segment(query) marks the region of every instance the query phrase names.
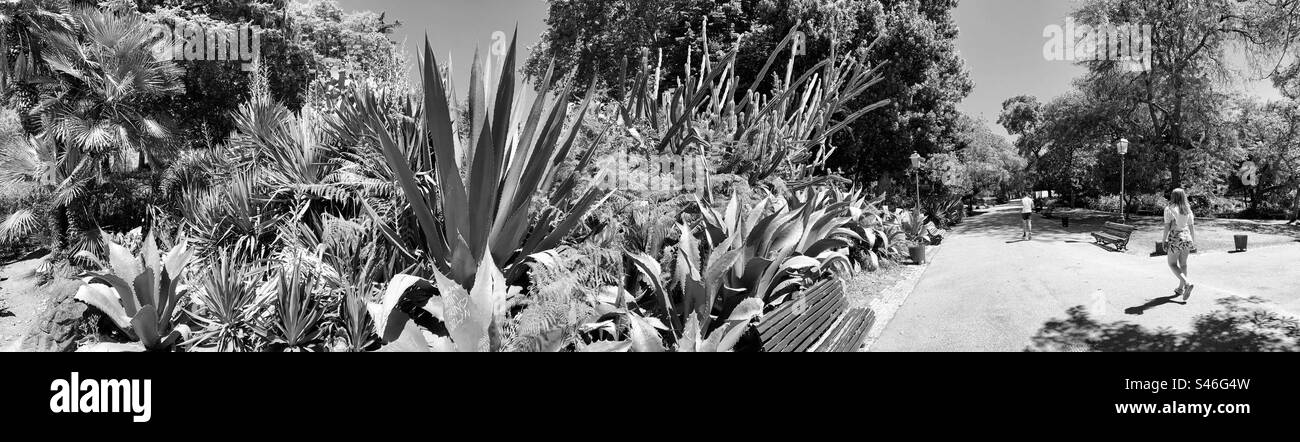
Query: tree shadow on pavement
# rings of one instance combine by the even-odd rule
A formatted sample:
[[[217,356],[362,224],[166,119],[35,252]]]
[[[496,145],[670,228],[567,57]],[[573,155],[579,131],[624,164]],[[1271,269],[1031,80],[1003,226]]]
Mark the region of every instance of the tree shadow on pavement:
[[[1192,331],[1180,332],[1167,328],[1150,329],[1124,321],[1105,323],[1092,319],[1082,305],[1067,309],[1067,318],[1049,320],[1031,340],[1032,345],[1024,350],[1034,352],[1071,351],[1123,352],[1144,351],[1178,352],[1191,351],[1255,352],[1278,351],[1300,351],[1300,320],[1268,308],[1262,298],[1254,297],[1249,298],[1232,297],[1216,300],[1221,309],[1194,317]]]

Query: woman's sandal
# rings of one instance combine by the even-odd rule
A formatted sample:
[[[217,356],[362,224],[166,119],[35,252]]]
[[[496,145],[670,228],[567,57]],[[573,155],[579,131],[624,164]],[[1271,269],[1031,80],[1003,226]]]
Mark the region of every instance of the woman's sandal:
[[[1183,302],[1189,299],[1195,286],[1195,284],[1189,284],[1186,289],[1182,295]]]

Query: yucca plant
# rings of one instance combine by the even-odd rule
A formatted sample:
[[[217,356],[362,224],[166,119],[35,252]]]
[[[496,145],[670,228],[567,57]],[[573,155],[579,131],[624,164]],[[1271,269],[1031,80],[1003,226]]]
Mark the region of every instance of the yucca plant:
[[[320,286],[318,276],[303,271],[300,261],[292,265],[288,265],[277,274],[275,284],[274,315],[270,326],[264,328],[264,332],[275,347],[288,351],[310,351],[319,349],[324,337],[322,324],[327,309],[317,293]]]
[[[339,316],[342,327],[345,348],[349,351],[357,352],[367,350],[377,341],[375,337],[376,331],[374,322],[370,315],[367,305],[368,287],[362,287],[358,285],[354,285],[344,290],[342,299],[339,305]]]
[[[183,285],[185,267],[193,253],[184,240],[164,254],[160,252],[151,231],[144,239],[139,256],[132,256],[126,248],[115,243],[107,235],[108,262],[106,267],[94,254],[84,253],[78,255],[111,271],[109,272],[91,272],[74,297],[98,309],[129,337],[138,340],[141,348],[150,351],[169,351],[191,334],[188,325],[178,323],[176,309],[186,289]]]
[[[469,139],[459,140],[441,70],[427,40],[422,74],[424,97],[423,132],[427,133],[434,160],[430,171],[411,161],[410,153],[422,149],[420,137],[395,137],[376,96],[361,88],[354,98],[367,112],[369,129],[378,139],[386,165],[393,172],[424,240],[417,246],[436,267],[461,286],[472,286],[478,265],[489,258],[503,269],[507,281],[518,282],[526,273],[520,264],[529,255],[558,246],[579,224],[588,211],[602,202],[612,191],[594,185],[580,193],[576,176],[587,169],[591,155],[585,155],[572,176],[560,179],[557,166],[568,157],[583,129],[579,124],[565,132],[563,126],[570,117],[567,99],[572,92],[569,85],[552,100],[546,98],[555,79],[549,69],[525,118],[523,114],[526,95],[515,91],[515,43],[513,39],[501,71],[499,83],[490,95],[475,64],[468,102]],[[590,103],[593,91],[589,90],[573,119],[580,122]],[[539,212],[534,206],[534,198],[548,193],[547,208]],[[408,245],[393,228],[383,229],[395,244]],[[385,226],[393,220],[379,219]]]
[[[249,276],[246,268],[240,268],[238,258],[231,249],[218,251],[216,260],[209,268],[201,287],[194,298],[194,305],[202,308],[201,313],[190,312],[192,317],[203,326],[192,342],[200,346],[214,344],[218,351],[250,351],[256,347],[253,343],[256,321],[261,310],[256,302],[257,297],[255,285]]]

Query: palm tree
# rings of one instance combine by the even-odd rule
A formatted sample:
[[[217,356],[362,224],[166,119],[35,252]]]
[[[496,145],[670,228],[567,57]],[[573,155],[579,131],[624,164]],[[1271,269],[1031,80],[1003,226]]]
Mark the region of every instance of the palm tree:
[[[41,31],[56,31],[69,32],[73,27],[72,17],[68,14],[69,0],[36,0],[30,1],[0,0],[0,49],[0,80],[0,97],[9,94],[11,86],[32,81],[49,72],[39,60],[42,46]]]
[[[80,200],[112,174],[134,171],[142,165],[157,163],[158,149],[169,136],[170,132],[162,117],[161,100],[185,92],[180,79],[184,71],[171,61],[158,59],[152,50],[156,39],[147,23],[135,12],[118,13],[92,8],[81,8],[67,14],[70,20],[68,27],[34,25],[41,56],[55,86],[52,93],[29,112],[40,117],[40,133],[25,142],[0,146],[0,182],[37,182],[48,195],[47,220],[59,251],[69,251],[68,232],[83,234],[75,249],[96,244],[100,235],[86,211],[70,211],[71,207],[86,207]],[[15,213],[1,226],[13,234],[33,227],[32,213]]]
[[[142,17],[135,13],[116,13],[93,8],[81,8],[72,13],[77,33],[47,30],[41,34],[46,43],[42,56],[62,86],[60,92],[46,100],[35,111],[48,115],[48,126],[43,129],[68,149],[76,148],[86,155],[85,160],[100,163],[117,171],[130,171],[140,165],[157,162],[156,141],[164,141],[170,137],[170,131],[156,105],[161,99],[185,93],[180,80],[185,71],[172,61],[159,59],[152,50],[157,38]]]

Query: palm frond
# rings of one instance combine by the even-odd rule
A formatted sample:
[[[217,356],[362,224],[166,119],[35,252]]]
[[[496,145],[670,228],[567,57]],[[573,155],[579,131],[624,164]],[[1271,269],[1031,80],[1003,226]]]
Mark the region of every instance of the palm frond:
[[[0,243],[15,243],[31,237],[37,233],[42,226],[39,218],[31,209],[20,209],[8,215],[0,225]]]

